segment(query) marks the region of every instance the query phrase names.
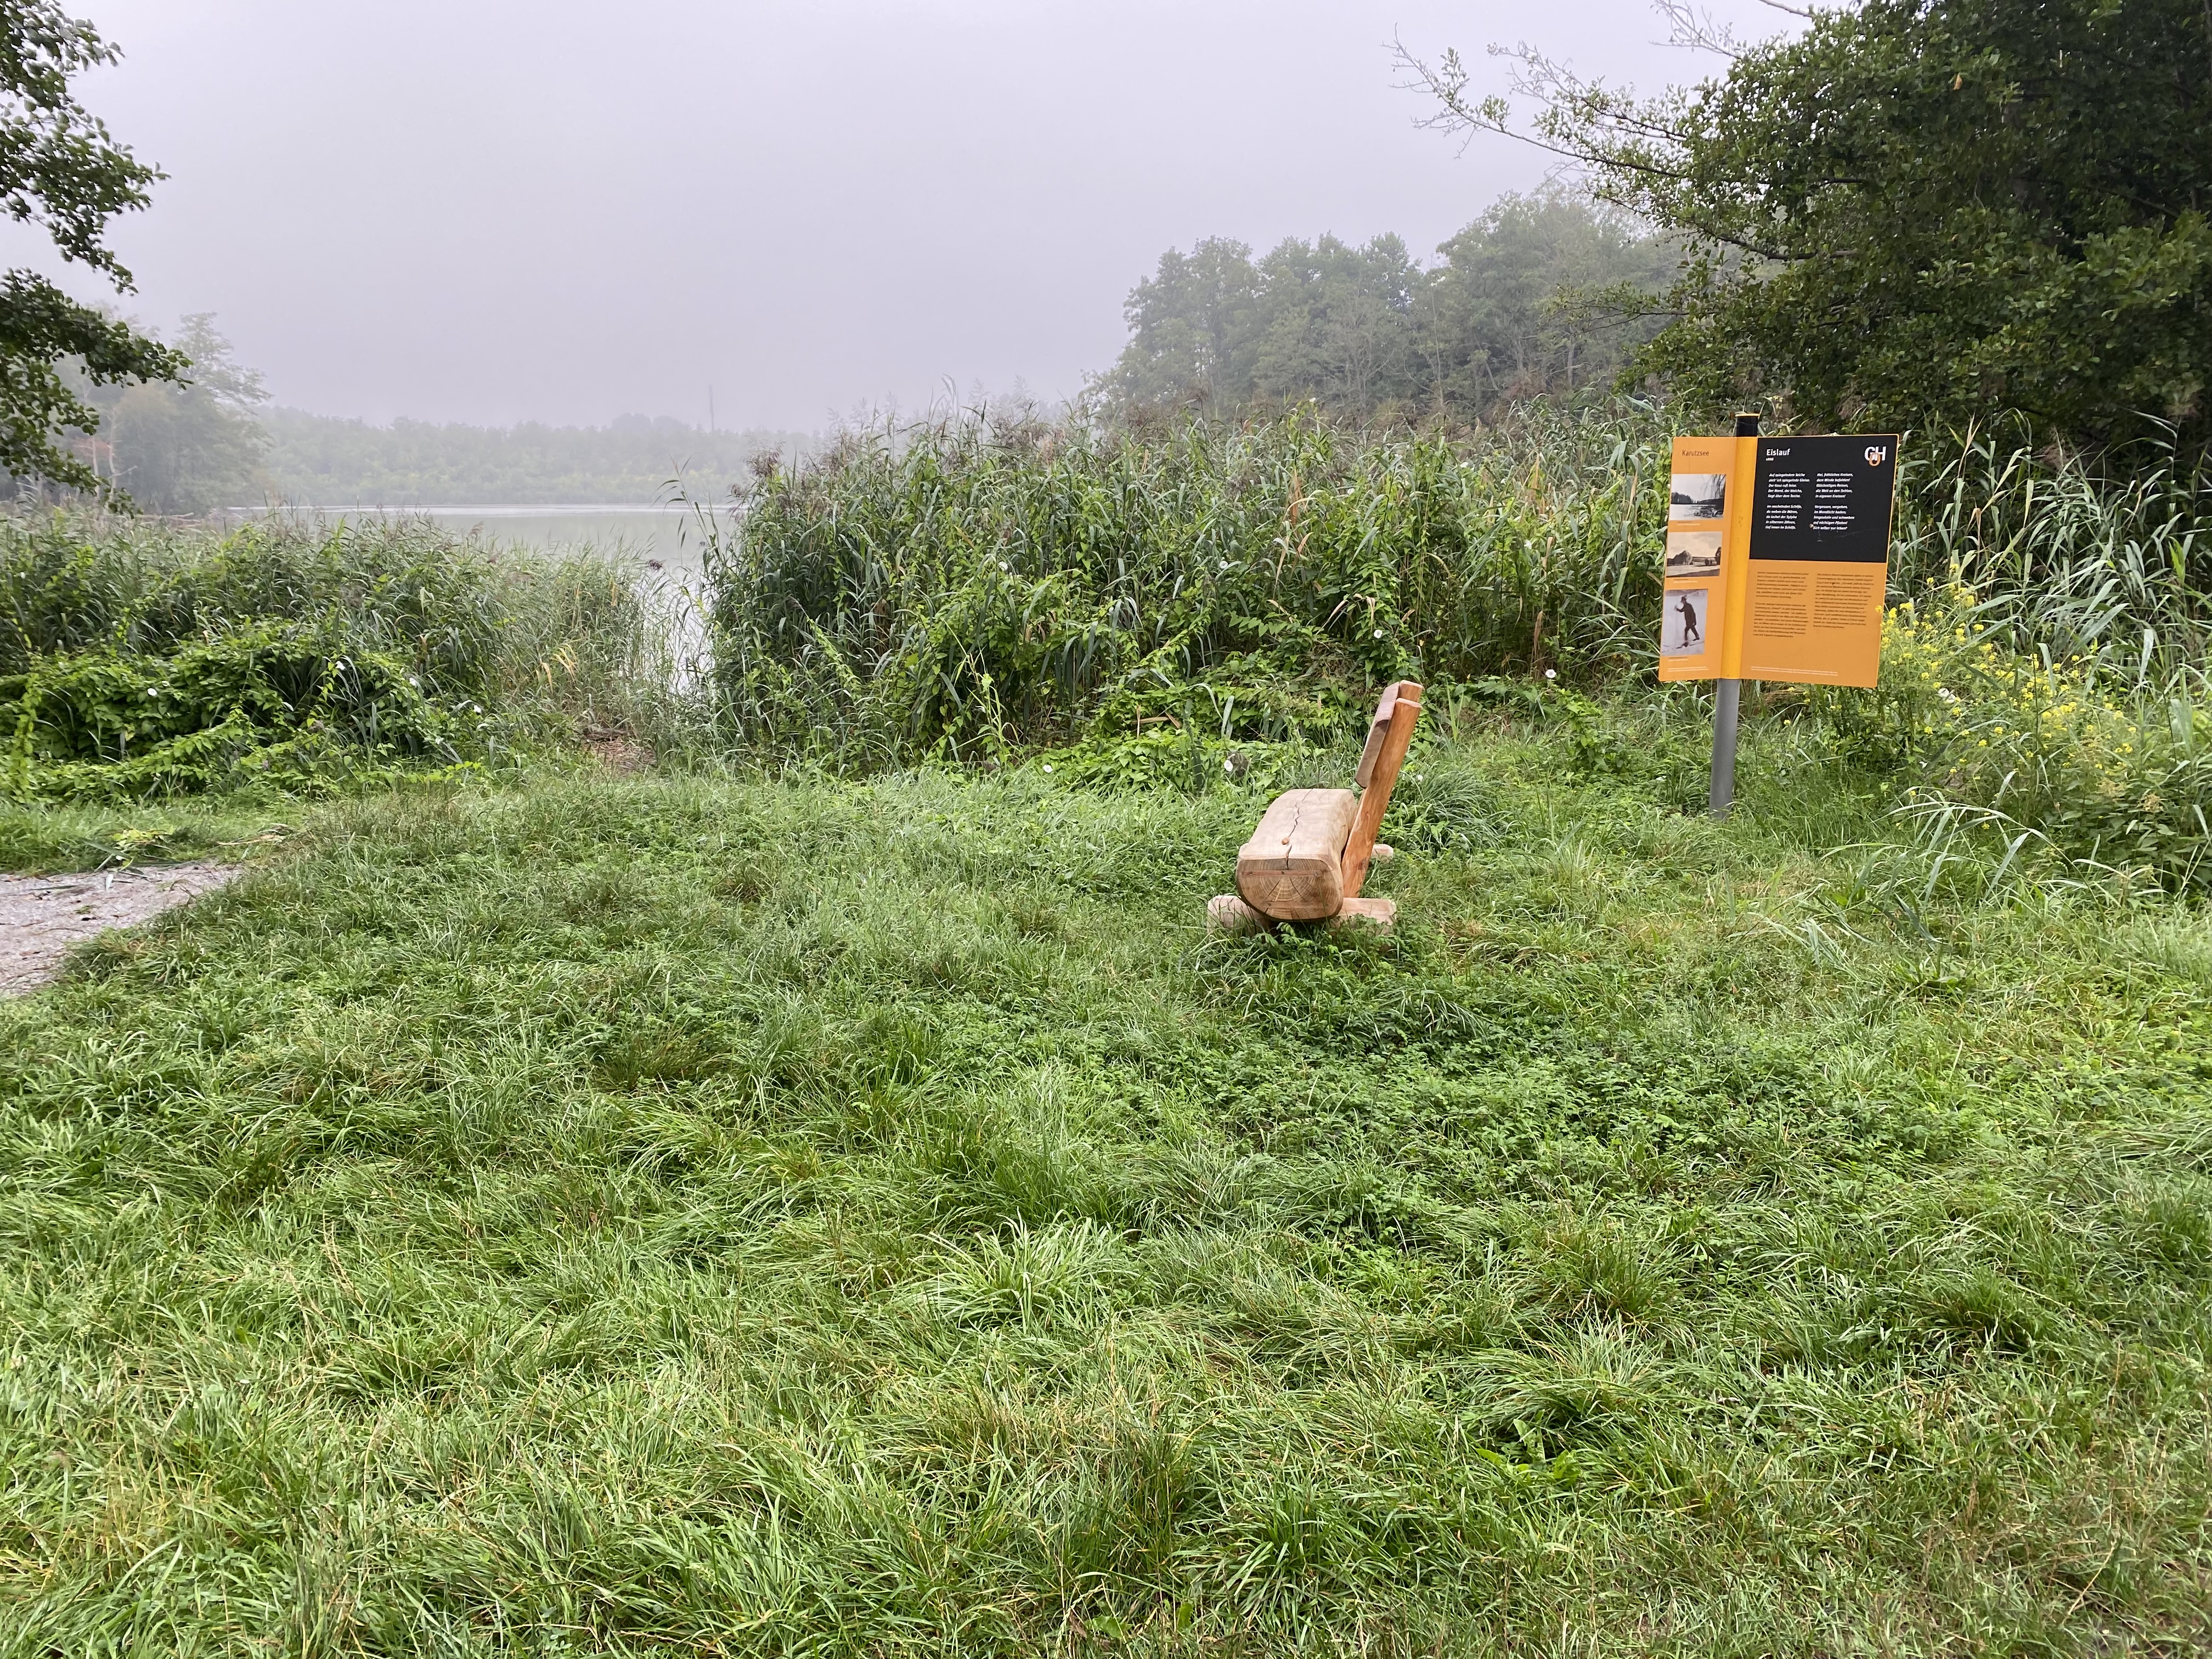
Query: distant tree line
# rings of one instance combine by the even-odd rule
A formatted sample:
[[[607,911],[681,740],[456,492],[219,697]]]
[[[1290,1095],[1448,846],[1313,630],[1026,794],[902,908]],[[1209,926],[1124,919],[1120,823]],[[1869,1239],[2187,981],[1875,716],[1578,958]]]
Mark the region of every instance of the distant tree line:
[[[555,427],[532,422],[503,428],[398,419],[387,426],[276,408],[261,416],[270,442],[264,469],[270,495],[293,504],[459,505],[506,503],[647,503],[665,497],[675,480],[696,499],[718,498],[764,453],[792,453],[808,444],[805,434],[766,430],[708,431],[665,416],[623,416],[605,427]]]
[[[641,504],[663,498],[676,478],[695,498],[719,497],[765,453],[793,453],[808,445],[805,434],[769,431],[708,432],[667,417],[624,416],[605,427],[556,427],[532,422],[504,428],[398,419],[387,426],[268,406],[262,376],[240,364],[210,314],[189,316],[165,349],[187,366],[178,381],[95,384],[73,363],[62,366],[66,384],[97,418],[97,430],[64,434],[67,453],[80,472],[65,480],[19,478],[17,494],[54,500],[82,488],[119,492],[143,511],[188,517],[225,507],[363,504],[396,507],[574,502]]]
[[[1110,408],[1126,416],[1182,408],[1222,414],[1310,399],[1333,412],[1360,418],[1481,418],[1518,399],[1610,387],[1630,355],[1657,330],[1646,301],[1674,281],[1678,259],[1672,244],[1640,233],[1631,221],[1571,196],[1506,197],[1439,247],[1440,262],[1425,267],[1395,234],[1354,246],[1327,234],[1310,243],[1289,238],[1256,261],[1243,243],[1216,238],[1164,254],[1153,276],[1139,283],[1124,306],[1131,337],[1119,360],[1095,386]]]

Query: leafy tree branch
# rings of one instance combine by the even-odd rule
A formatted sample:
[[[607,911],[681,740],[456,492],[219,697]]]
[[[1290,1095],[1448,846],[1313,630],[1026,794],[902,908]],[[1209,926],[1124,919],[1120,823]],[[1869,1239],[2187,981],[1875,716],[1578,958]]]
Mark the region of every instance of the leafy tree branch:
[[[1717,408],[1759,398],[1806,422],[1963,422],[2017,410],[2051,440],[2085,448],[2154,437],[2201,450],[2212,441],[2212,7],[2197,0],[1878,0],[1804,10],[1798,33],[1746,45],[1680,2],[1660,6],[1672,46],[1722,54],[1719,75],[1648,98],[1587,78],[1532,46],[1492,48],[1506,66],[1504,92],[1483,94],[1456,51],[1430,64],[1400,47],[1408,83],[1432,100],[1426,125],[1465,136],[1504,133],[1560,157],[1600,199],[1680,239],[1688,256],[1669,302],[1676,319],[1630,361],[1629,374],[1662,374],[1688,400]]]
[[[163,175],[136,157],[76,100],[71,76],[120,58],[90,23],[68,16],[52,0],[0,0],[0,210],[45,231],[64,258],[100,271],[120,294],[131,291],[131,276],[104,240],[114,217],[149,204],[148,186]],[[0,467],[18,479],[44,479],[83,489],[114,493],[89,459],[59,446],[60,434],[98,430],[98,411],[71,386],[70,362],[94,386],[181,377],[191,364],[186,355],[143,337],[126,325],[71,299],[34,271],[15,270],[0,277]]]

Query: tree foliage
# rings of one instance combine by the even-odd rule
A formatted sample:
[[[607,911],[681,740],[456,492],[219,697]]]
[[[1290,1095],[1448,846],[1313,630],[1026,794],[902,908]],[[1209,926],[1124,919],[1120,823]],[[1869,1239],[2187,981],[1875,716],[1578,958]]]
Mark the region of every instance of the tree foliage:
[[[1471,419],[1518,398],[1609,381],[1638,337],[1634,325],[1592,315],[1575,297],[1595,289],[1658,289],[1673,265],[1672,251],[1582,201],[1549,196],[1505,198],[1441,246],[1442,263],[1425,270],[1395,234],[1356,247],[1327,234],[1310,243],[1290,238],[1255,262],[1245,244],[1218,238],[1163,255],[1155,274],[1133,289],[1125,308],[1132,337],[1101,388],[1125,411],[1184,405],[1216,412],[1313,400],[1337,415],[1407,418],[1439,412]]]
[[[70,88],[70,76],[120,57],[90,24],[69,17],[51,0],[0,0],[0,205],[13,219],[44,229],[64,258],[100,271],[122,292],[131,291],[131,276],[103,240],[107,223],[118,214],[147,205],[147,187],[161,175],[113,141],[106,126],[78,104]],[[79,391],[70,360],[94,386],[179,378],[189,364],[184,354],[145,338],[125,324],[70,298],[47,279],[24,269],[0,275],[0,469],[19,478],[43,477],[82,489],[101,489],[107,484],[89,462],[55,442],[63,430],[96,431],[100,417]]]
[[[258,503],[264,494],[262,465],[270,438],[255,413],[266,397],[260,374],[237,363],[229,342],[214,328],[211,313],[188,315],[173,346],[191,363],[191,380],[182,384],[152,382],[88,389],[85,396],[104,419],[106,440],[82,441],[76,447],[106,478],[142,507],[170,514],[199,514],[218,507]]]
[[[1810,422],[1959,422],[2018,410],[2048,436],[2094,447],[2172,428],[2196,447],[2212,441],[2212,7],[2189,0],[1868,0],[1812,11],[1801,34],[1747,46],[1700,27],[1685,4],[1668,4],[1680,44],[1716,46],[1731,56],[1724,76],[1650,100],[1583,79],[1535,51],[1515,50],[1515,91],[1535,97],[1541,111],[1524,132],[1504,98],[1477,99],[1455,54],[1432,70],[1407,59],[1443,102],[1438,125],[1528,136],[1583,166],[1599,197],[1681,237],[1692,255],[1671,298],[1676,317],[1635,359],[1633,370],[1661,372],[1688,399],[1716,408],[1762,396]]]

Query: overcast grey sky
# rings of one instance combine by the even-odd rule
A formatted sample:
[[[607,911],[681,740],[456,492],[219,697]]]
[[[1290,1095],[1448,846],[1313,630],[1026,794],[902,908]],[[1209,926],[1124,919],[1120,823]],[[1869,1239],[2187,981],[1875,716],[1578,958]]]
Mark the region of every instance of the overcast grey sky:
[[[209,310],[284,404],[366,417],[598,422],[629,410],[704,422],[711,383],[720,424],[816,428],[863,404],[927,403],[951,384],[1064,396],[1120,349],[1122,298],[1166,247],[1229,234],[1263,249],[1285,235],[1402,234],[1421,255],[1502,192],[1539,185],[1546,158],[1496,137],[1468,148],[1412,125],[1422,103],[1394,86],[1392,34],[1427,57],[1456,43],[1483,76],[1503,79],[1481,47],[1524,37],[1584,69],[1650,88],[1710,72],[1711,62],[1666,50],[1646,0],[1558,0],[1547,6],[1425,0],[73,0],[127,55],[84,81],[85,100],[168,179],[114,238],[140,284],[129,308],[157,327]],[[1721,0],[1712,9],[1759,34],[1786,21],[1750,0]],[[18,234],[0,252],[59,276],[59,262]]]

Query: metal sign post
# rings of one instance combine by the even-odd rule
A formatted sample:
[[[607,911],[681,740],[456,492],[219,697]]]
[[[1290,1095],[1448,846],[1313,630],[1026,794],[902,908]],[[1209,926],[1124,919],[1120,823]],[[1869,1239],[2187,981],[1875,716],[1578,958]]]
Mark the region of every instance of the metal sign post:
[[[1716,706],[1709,802],[1711,816],[1719,819],[1728,817],[1732,804],[1734,775],[1737,746],[1741,680],[1724,679],[1716,682]]]
[[[1726,818],[1731,811],[1738,738],[1741,680],[1728,677],[1717,680],[1715,721],[1708,810],[1714,818]],[[1739,526],[1748,522],[1747,497],[1751,480],[1743,475],[1741,446],[1738,444],[1738,465],[1733,469],[1728,503],[1731,516]],[[1759,436],[1760,417],[1757,413],[1739,413],[1735,419],[1734,434],[1738,441]],[[1741,542],[1742,532],[1737,528],[1732,539]],[[1741,605],[1730,607],[1741,613]]]

